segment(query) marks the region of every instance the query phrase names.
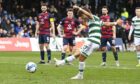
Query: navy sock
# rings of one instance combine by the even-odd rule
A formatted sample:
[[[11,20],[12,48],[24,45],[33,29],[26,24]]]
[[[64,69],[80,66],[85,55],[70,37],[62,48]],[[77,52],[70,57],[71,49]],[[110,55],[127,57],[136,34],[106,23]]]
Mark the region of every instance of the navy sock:
[[[41,60],[44,60],[44,51],[40,51],[40,54]]]
[[[106,52],[102,53],[102,58],[103,62],[106,62]]]
[[[117,52],[113,52],[113,54],[116,62],[118,59],[118,53]]]
[[[51,59],[51,50],[49,50],[51,49],[47,50],[48,61],[52,60]]]
[[[66,58],[65,57],[66,53],[62,53],[62,59],[61,57],[62,60]]]
[[[79,70],[79,72],[83,72],[85,70],[80,69],[82,70]]]

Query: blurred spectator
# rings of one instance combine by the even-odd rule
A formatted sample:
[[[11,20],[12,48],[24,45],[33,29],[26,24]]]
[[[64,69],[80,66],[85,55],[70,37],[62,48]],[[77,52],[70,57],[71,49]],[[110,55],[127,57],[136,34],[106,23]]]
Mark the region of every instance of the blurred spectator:
[[[30,11],[29,16],[34,17],[36,17],[38,15],[38,11],[33,7],[31,10],[31,13]]]
[[[0,37],[6,37],[6,33],[0,26]]]
[[[20,15],[19,17],[20,13],[20,6],[18,5],[17,4],[14,12],[15,16],[17,16],[19,19]]]
[[[126,51],[127,49],[127,37],[125,32],[125,28],[123,28],[120,26],[116,26],[116,38],[122,38],[123,43],[125,48]]]
[[[24,25],[23,30],[24,28],[23,32],[23,36],[21,37],[30,37],[29,29],[28,29],[26,25]]]
[[[5,29],[7,32],[8,33],[11,31],[12,27],[11,28],[11,23],[9,19],[6,20]]]
[[[126,43],[128,43],[128,46],[125,48],[128,50],[130,50],[130,47],[133,40],[133,39],[132,37],[130,41],[128,37],[131,25],[130,21],[127,19],[124,23],[123,27],[125,28],[125,32],[124,32],[126,35]]]
[[[66,9],[70,7],[72,7],[72,5],[77,4],[81,6],[85,6],[91,9],[92,13],[96,14],[100,14],[100,10],[102,6],[107,5],[109,8],[110,9],[109,14],[112,20],[113,21],[118,18],[120,17],[124,20],[128,18],[130,18],[134,16],[134,9],[139,6],[140,6],[140,0],[2,0],[2,2],[0,4],[0,25],[4,32],[8,34],[7,36],[12,35],[9,37],[15,37],[17,33],[18,32],[15,32],[17,20],[18,19],[20,20],[20,24],[22,25],[26,25],[27,29],[27,30],[23,28],[23,33],[27,32],[28,29],[29,36],[32,37],[34,36],[35,28],[35,21],[37,21],[37,15],[41,12],[40,7],[41,4],[44,3],[48,4],[48,6],[50,6],[49,10],[51,14],[55,17],[55,25],[57,25],[62,18],[66,16]],[[86,34],[87,29],[81,36],[87,36],[83,34]],[[124,8],[122,12],[120,9],[122,8]],[[12,27],[10,29],[10,25],[11,23]],[[128,30],[123,30],[126,31]],[[9,32],[10,30],[10,34]]]
[[[20,21],[17,21],[16,24],[14,31],[16,35],[16,37],[22,37],[23,35],[23,28]]]
[[[18,18],[16,18],[14,13],[11,14],[10,13],[8,19],[9,17],[10,21],[14,23],[15,21],[16,23],[16,19]]]
[[[121,18],[124,20],[128,19],[129,15],[128,10],[127,12],[126,8],[123,8],[123,11],[121,13]]]
[[[27,17],[26,24],[29,25],[35,25],[35,22],[31,16],[30,15],[28,19]]]

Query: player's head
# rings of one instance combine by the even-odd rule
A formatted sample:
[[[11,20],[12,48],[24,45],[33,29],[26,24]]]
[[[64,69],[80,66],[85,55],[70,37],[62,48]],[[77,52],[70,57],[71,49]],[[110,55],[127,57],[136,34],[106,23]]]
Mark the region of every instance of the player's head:
[[[140,7],[136,7],[135,11],[136,15],[136,16],[140,17]]]
[[[73,10],[74,9],[70,8],[68,9],[67,10],[67,14],[68,18],[73,18],[74,13],[73,15]]]
[[[82,24],[87,25],[87,22],[90,18],[91,20],[91,18],[79,10],[77,13],[78,15],[82,20]],[[81,8],[83,9],[89,13],[92,14],[90,10],[91,9],[89,9],[86,7]]]
[[[86,20],[87,18],[87,20],[91,18],[79,10],[77,13],[79,17],[80,16],[82,19]],[[86,7],[81,8],[86,11],[91,14],[92,14],[90,10],[91,9],[89,9]]]
[[[107,6],[103,6],[102,9],[102,13],[103,15],[107,15],[108,13],[108,7]]]
[[[46,12],[47,10],[47,6],[44,2],[41,6],[41,8],[42,12]]]

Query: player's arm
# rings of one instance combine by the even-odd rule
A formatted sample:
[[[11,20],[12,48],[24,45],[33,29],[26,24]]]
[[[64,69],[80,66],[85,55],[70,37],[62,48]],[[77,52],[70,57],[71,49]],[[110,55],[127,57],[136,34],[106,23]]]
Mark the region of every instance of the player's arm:
[[[103,25],[106,26],[113,26],[117,25],[122,26],[123,21],[120,19],[119,19],[115,22],[103,22]]]
[[[55,37],[55,27],[54,22],[54,18],[50,18],[50,22],[52,31],[53,37]]]
[[[37,37],[37,35],[39,31],[38,32],[39,28],[39,23],[40,22],[36,21],[36,28],[35,33],[35,37]]]
[[[79,28],[77,32],[73,32],[74,36],[75,35],[81,34],[79,33],[86,28],[86,26],[81,24],[80,23]]]
[[[134,29],[132,25],[130,28],[129,36],[128,34],[128,39],[131,40],[131,37]]]
[[[61,38],[62,36],[62,32],[61,34],[62,30],[62,25],[60,23],[57,27],[58,34]]]
[[[113,39],[117,38],[116,37],[116,26],[113,26],[112,31],[113,29]]]
[[[77,9],[82,12],[87,16],[92,19],[93,19],[93,15],[80,7],[75,5],[75,6],[72,7],[75,9]]]

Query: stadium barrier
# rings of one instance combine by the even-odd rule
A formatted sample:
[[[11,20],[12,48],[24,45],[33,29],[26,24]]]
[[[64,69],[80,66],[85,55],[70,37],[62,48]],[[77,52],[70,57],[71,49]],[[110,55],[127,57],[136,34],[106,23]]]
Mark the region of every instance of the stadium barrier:
[[[38,38],[0,38],[0,51],[39,51]],[[57,38],[53,39],[55,38],[50,38],[50,42],[49,46],[52,51],[61,51],[63,46],[62,38],[55,37]],[[84,43],[85,38],[76,38],[75,43],[76,41],[76,44],[75,49],[80,48]],[[117,46],[122,46],[123,42],[122,44],[122,41],[120,42],[121,39],[117,39],[116,41],[117,45],[115,46],[119,47]],[[123,50],[123,48],[119,49],[122,50]]]
[[[26,38],[0,38],[0,51],[31,51],[32,50],[31,46],[30,39]]]
[[[39,51],[38,38],[0,38],[0,51]],[[62,38],[57,38],[53,39],[55,38],[50,38],[50,44],[49,46],[52,51],[61,51],[62,49],[63,44],[62,46],[63,41],[62,43]],[[79,48],[84,43],[83,38],[76,38],[76,46],[74,47]]]

